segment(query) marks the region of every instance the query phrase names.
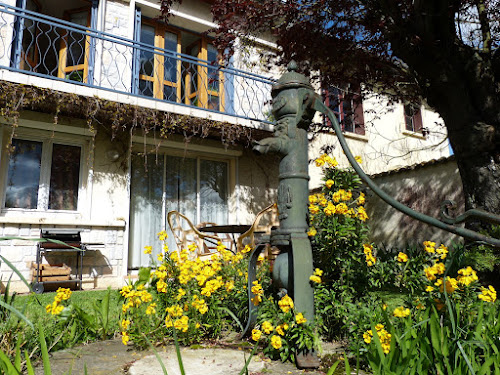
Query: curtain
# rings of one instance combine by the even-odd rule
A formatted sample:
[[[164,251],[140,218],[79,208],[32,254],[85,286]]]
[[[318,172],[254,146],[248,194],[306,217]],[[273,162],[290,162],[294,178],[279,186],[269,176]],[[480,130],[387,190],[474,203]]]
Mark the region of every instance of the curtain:
[[[227,168],[227,163],[207,160],[200,160],[200,200],[201,222],[213,222],[219,224],[227,224],[228,212],[228,182],[227,178],[228,174]]]
[[[160,242],[157,237],[157,233],[164,228],[164,220],[162,200],[163,190],[164,156],[158,156],[158,160],[153,156],[148,156],[146,161],[142,155],[133,155],[131,161],[132,165],[131,176],[131,195],[130,222],[129,245],[129,268],[135,268],[149,265],[149,255],[144,254],[144,246],[153,246],[152,254],[154,258],[161,251],[162,247]]]

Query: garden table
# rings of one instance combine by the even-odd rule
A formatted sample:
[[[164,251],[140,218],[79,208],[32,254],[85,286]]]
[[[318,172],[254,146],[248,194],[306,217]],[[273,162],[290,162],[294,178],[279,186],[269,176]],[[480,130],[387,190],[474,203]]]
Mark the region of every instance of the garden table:
[[[225,225],[215,225],[198,228],[201,232],[220,233],[226,234],[230,234],[233,242],[234,247],[237,251],[237,241],[234,234],[243,234],[251,228],[251,224],[227,224]]]

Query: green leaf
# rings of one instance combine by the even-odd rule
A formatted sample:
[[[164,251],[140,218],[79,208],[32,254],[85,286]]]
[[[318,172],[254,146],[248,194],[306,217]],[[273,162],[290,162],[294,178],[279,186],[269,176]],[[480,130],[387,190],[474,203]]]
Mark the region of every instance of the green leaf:
[[[26,362],[26,366],[28,373],[28,375],[35,375],[33,367],[30,359],[29,356],[28,352],[25,349],[24,353]]]
[[[154,353],[162,369],[164,375],[168,375],[166,368],[159,354],[153,346],[145,334],[142,334],[142,335],[147,343]]]
[[[26,322],[30,327],[30,328],[34,329],[34,327],[32,323],[18,310],[9,304],[6,303],[0,300],[0,305],[13,313],[22,320]]]
[[[333,374],[338,366],[341,362],[340,360],[337,360],[330,368],[327,373],[326,375],[333,375]]]
[[[46,342],[44,334],[43,327],[41,322],[38,322],[39,336],[39,340],[42,357],[44,369],[44,375],[50,375],[52,374],[50,364],[49,356]]]

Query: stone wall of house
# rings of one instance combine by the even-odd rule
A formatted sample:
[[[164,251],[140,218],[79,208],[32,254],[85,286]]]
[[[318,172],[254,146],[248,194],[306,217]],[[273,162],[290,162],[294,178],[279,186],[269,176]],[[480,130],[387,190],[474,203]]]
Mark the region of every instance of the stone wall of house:
[[[452,157],[447,160],[421,166],[411,169],[403,169],[398,172],[382,174],[374,178],[375,182],[386,192],[405,205],[415,210],[439,219],[441,201],[446,200],[455,200],[460,208],[454,215],[463,214],[464,200],[461,182],[456,163]],[[373,193],[368,193],[366,207],[370,218],[369,223],[371,240],[378,244],[383,244],[390,248],[402,249],[408,244],[420,244],[427,239],[440,243],[448,244],[459,241],[460,237],[451,234],[415,220],[390,207]]]
[[[123,92],[131,92],[132,78],[133,49],[123,44],[118,40],[115,42],[98,40],[96,48],[96,61],[101,63],[97,65],[101,71],[95,73],[98,78],[98,85]],[[105,4],[105,8],[103,24],[103,31],[109,34],[119,36],[130,40],[133,36],[133,30],[130,29],[131,22],[130,20],[131,16],[129,3],[121,1],[114,1],[108,0]]]
[[[83,289],[107,287],[108,285],[119,286],[123,278],[122,272],[123,266],[124,226],[118,226],[64,225],[47,225],[19,223],[0,223],[0,237],[18,237],[23,239],[13,239],[0,242],[0,254],[17,268],[28,282],[34,281],[33,274],[33,265],[36,261],[37,251],[37,242],[28,239],[40,238],[41,230],[52,228],[59,228],[81,230],[82,242],[91,244],[83,257]],[[51,265],[64,264],[72,268],[73,280],[77,271],[77,253],[72,251],[64,252],[47,252],[42,259],[42,263]],[[12,290],[22,292],[29,291],[19,278],[4,261],[0,266],[0,291],[4,288],[10,277],[12,276]],[[46,289],[59,286],[68,287],[71,283],[46,285]]]

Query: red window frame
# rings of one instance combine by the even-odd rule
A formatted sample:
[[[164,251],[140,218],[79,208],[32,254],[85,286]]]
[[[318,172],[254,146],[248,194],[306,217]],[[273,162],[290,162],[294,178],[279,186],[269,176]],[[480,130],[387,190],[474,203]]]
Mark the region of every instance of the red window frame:
[[[365,129],[362,99],[360,85],[350,84],[346,90],[331,86],[323,90],[324,101],[326,106],[330,108],[335,114],[341,126],[343,132],[352,133],[360,135],[365,135]],[[325,125],[332,127],[329,119],[325,117]]]

